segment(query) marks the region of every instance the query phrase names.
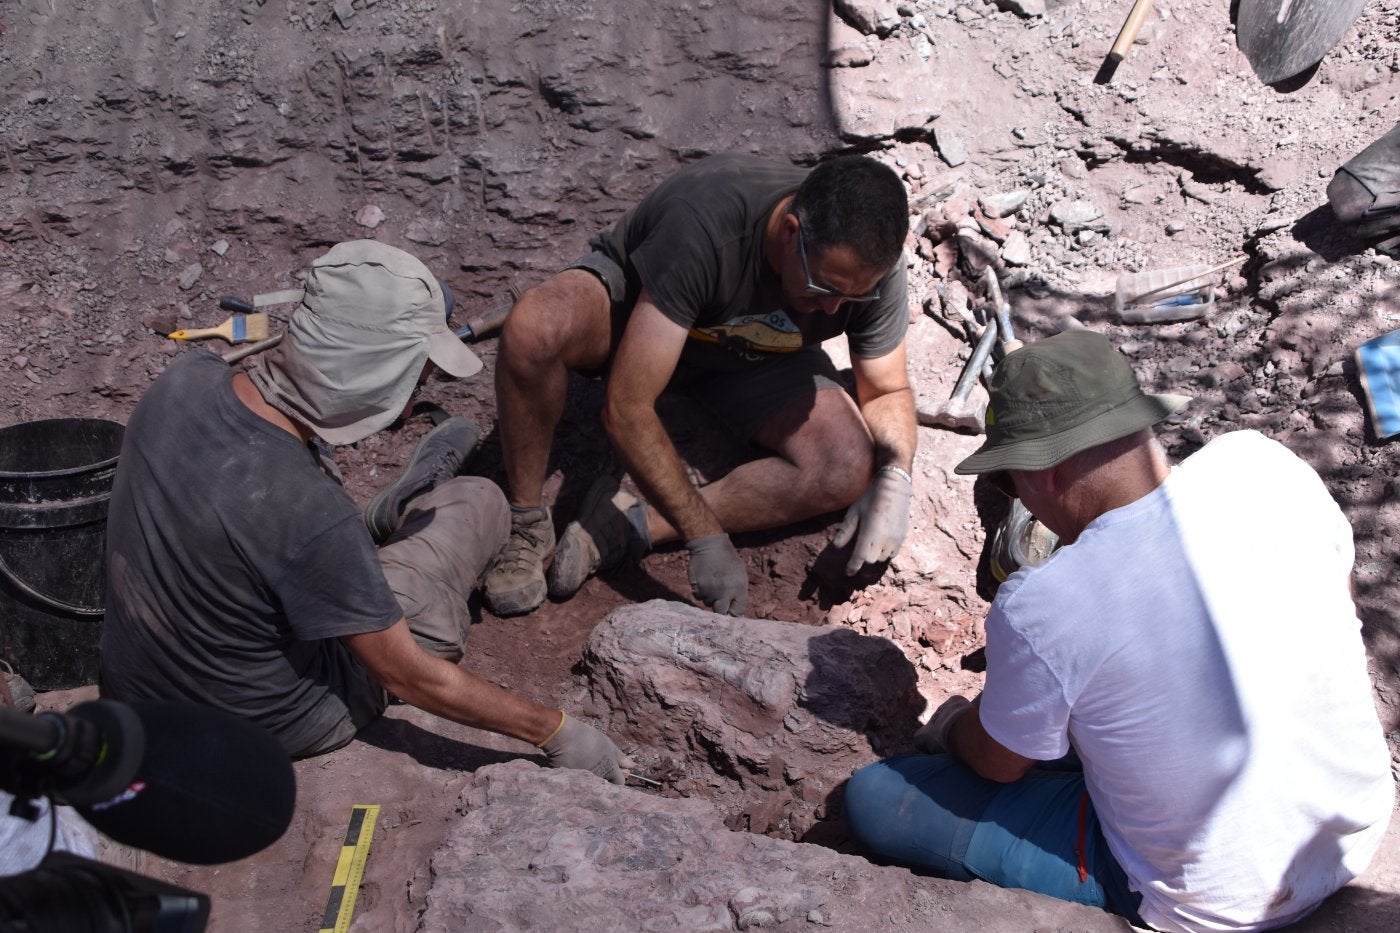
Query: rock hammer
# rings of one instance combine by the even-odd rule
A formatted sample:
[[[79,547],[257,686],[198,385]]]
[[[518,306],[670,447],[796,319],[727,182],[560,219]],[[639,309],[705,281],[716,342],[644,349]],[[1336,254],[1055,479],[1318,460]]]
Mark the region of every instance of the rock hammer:
[[[923,426],[940,427],[964,433],[981,434],[984,428],[985,402],[971,403],[969,397],[973,386],[989,356],[998,336],[998,322],[994,319],[988,321],[982,332],[975,348],[964,367],[948,401],[940,405],[932,412],[916,411],[917,422]]]

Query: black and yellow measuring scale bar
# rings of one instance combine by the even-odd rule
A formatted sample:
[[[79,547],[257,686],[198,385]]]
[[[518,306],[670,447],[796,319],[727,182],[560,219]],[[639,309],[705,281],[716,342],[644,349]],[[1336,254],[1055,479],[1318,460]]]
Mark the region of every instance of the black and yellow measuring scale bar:
[[[347,830],[337,863],[330,895],[323,917],[319,933],[345,933],[349,929],[380,806],[376,805],[354,805],[352,809]]]

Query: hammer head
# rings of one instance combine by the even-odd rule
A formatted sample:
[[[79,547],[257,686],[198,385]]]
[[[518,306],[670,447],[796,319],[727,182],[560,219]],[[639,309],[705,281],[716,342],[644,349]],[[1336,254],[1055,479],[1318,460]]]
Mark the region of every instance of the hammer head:
[[[951,399],[929,412],[921,410],[917,412],[918,423],[926,426],[937,427],[968,434],[982,434],[984,430],[985,402],[981,401],[976,402],[966,399]]]

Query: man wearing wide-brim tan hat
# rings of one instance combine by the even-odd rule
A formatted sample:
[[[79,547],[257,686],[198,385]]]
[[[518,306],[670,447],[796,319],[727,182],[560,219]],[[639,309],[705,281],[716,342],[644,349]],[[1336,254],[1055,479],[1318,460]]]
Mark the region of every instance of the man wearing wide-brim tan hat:
[[[1143,393],[1127,361],[1098,333],[1069,331],[1009,353],[991,378],[986,441],[955,472],[991,475],[1065,542],[1045,563],[1017,570],[1000,586],[986,621],[987,680],[978,698],[950,697],[914,736],[924,754],[883,760],[854,774],[844,799],[854,835],[886,859],[955,879],[978,879],[1103,907],[1139,925],[1166,931],[1266,930],[1292,923],[1366,868],[1386,832],[1394,794],[1387,746],[1373,705],[1363,643],[1348,583],[1353,556],[1350,527],[1314,470],[1282,446],[1251,430],[1219,436],[1174,469],[1168,466],[1150,426],[1180,410],[1188,398]]]
[[[341,487],[325,446],[352,444],[395,422],[433,368],[464,378],[482,366],[447,326],[448,303],[443,286],[417,258],[374,240],[341,243],[313,262],[306,276],[304,299],[291,316],[284,341],[240,372],[212,353],[196,350],[177,359],[142,398],[127,426],[108,517],[108,587],[102,649],[101,693],[118,700],[184,700],[219,707],[268,728],[295,757],[319,754],[343,745],[384,710],[389,694],[439,716],[536,744],[553,765],[584,768],[621,784],[625,761],[609,737],[555,709],[499,689],[459,666],[470,618],[467,601],[478,578],[509,532],[508,506],[498,487],[483,478],[458,475],[477,443],[477,429],[463,417],[445,419],[421,440],[403,474],[378,494],[363,517]]]

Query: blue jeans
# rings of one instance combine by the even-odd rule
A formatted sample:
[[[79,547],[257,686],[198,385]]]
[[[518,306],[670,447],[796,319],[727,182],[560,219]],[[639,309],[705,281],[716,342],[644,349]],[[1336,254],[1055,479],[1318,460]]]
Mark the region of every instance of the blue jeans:
[[[1085,786],[1082,769],[1075,758],[1036,766],[1020,781],[1005,784],[981,778],[950,755],[918,755],[887,759],[861,769],[849,781],[845,795],[845,815],[852,832],[865,846],[886,860],[953,880],[982,880],[1002,887],[1027,889],[1069,901],[1103,908],[1145,927],[1137,912],[1142,897],[1129,889],[1127,877],[1109,850]]]

